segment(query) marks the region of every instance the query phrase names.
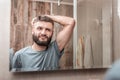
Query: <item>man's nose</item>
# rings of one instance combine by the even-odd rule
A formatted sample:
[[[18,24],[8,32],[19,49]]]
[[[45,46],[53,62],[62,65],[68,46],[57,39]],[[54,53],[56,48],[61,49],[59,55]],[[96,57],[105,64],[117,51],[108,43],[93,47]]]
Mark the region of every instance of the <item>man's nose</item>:
[[[41,32],[41,34],[46,34],[46,32],[44,28]]]

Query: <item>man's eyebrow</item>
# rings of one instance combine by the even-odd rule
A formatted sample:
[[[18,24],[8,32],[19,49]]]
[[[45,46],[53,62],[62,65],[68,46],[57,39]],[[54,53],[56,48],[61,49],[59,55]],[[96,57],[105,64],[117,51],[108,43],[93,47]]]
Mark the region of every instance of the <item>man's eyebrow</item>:
[[[44,28],[41,26],[36,26],[36,28]]]
[[[36,27],[43,27],[39,25],[39,26]]]

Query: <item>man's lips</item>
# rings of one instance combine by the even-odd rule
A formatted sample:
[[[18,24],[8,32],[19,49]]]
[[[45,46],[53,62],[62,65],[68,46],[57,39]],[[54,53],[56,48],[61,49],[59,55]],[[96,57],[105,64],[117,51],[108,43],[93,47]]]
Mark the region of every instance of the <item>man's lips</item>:
[[[39,38],[43,40],[46,40],[48,38],[44,36],[40,36]]]

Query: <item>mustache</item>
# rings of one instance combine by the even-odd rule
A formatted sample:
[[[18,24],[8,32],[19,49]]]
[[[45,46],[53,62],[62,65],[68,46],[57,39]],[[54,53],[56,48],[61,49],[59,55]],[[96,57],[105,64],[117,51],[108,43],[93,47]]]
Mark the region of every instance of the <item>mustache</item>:
[[[42,35],[38,35],[38,37],[42,37],[49,38],[47,35],[41,34]]]

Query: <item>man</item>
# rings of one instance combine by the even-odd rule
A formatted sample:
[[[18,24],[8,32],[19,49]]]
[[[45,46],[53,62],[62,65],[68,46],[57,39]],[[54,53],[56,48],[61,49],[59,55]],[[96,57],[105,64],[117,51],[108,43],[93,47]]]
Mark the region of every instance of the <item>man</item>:
[[[69,40],[73,32],[74,27],[75,23],[75,20],[72,18],[64,16],[56,16],[46,15],[44,16],[39,16],[34,18],[31,23],[32,25],[32,34],[33,40],[34,42],[32,46],[29,46],[22,49],[16,52],[13,59],[12,64],[12,71],[33,71],[50,70],[55,70],[59,69],[59,60],[63,53],[63,50],[65,46]],[[54,30],[54,22],[56,22],[60,24],[63,28],[59,33],[56,38],[55,41],[51,42],[51,40]]]
[[[120,60],[116,61],[115,62],[110,69],[108,69],[105,76],[105,80],[120,80],[120,70],[119,72],[120,68]]]

